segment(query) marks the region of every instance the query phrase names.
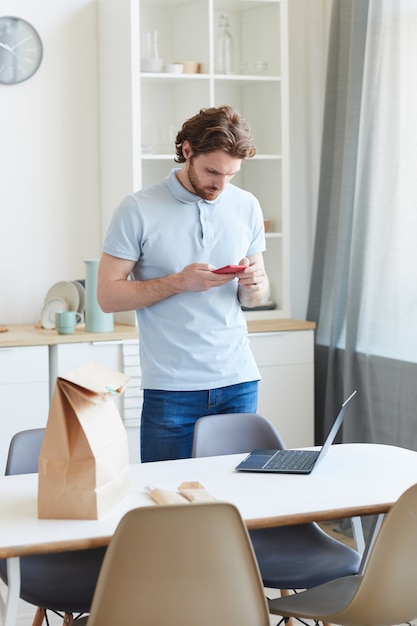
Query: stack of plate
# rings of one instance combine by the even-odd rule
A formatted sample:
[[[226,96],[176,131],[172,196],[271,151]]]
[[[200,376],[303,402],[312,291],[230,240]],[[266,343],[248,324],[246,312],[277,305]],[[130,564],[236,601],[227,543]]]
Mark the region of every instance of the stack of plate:
[[[85,289],[83,280],[76,280],[74,281],[61,281],[54,284],[48,291],[46,295],[41,313],[41,324],[44,329],[55,329],[55,312],[66,310],[77,311],[83,315],[85,308]]]

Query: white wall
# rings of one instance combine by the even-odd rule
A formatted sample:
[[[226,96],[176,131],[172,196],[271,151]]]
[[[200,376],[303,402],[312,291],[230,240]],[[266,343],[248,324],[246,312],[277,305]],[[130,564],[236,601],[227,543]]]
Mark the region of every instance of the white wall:
[[[14,86],[0,86],[0,323],[32,323],[38,319],[46,292],[52,284],[60,280],[74,280],[85,276],[83,259],[97,257],[100,252],[101,236],[99,182],[99,168],[97,46],[97,8],[95,0],[0,0],[0,15],[15,15],[28,20],[36,27],[43,41],[44,55],[40,69],[30,80]]]

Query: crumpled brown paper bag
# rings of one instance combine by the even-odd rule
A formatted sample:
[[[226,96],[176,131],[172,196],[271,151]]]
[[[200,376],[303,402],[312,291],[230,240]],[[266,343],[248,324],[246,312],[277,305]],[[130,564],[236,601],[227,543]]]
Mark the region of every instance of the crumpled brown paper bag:
[[[57,378],[39,460],[38,501],[38,517],[54,519],[98,519],[128,494],[130,487],[129,457],[126,431],[113,398],[123,392],[129,378],[123,373],[111,369],[98,362],[90,362],[77,369]]]

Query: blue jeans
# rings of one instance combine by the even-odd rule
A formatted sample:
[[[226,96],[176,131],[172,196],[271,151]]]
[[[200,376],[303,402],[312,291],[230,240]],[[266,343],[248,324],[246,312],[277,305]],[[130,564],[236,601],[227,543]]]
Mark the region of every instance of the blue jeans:
[[[256,412],[258,396],[258,380],[215,389],[199,391],[180,391],[144,390],[144,398],[141,422],[141,461],[144,462],[183,458],[190,458],[192,451],[192,446],[195,422],[202,416],[224,413],[245,413]]]

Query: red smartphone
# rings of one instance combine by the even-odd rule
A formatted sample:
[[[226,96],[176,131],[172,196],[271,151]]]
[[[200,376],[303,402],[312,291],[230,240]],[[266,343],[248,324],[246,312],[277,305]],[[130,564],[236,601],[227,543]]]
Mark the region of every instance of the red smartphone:
[[[246,269],[246,265],[227,265],[225,266],[212,271],[215,273],[220,274],[224,274],[237,273],[242,271]]]

